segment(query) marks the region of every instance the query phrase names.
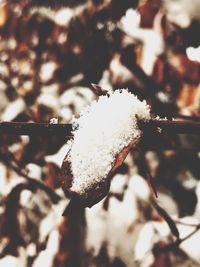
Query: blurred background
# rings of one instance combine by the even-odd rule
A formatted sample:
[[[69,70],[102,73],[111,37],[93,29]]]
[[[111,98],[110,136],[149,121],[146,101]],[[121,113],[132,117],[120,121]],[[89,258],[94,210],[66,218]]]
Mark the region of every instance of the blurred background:
[[[200,88],[199,84],[200,62],[200,0],[174,0],[75,0],[19,0],[0,0],[0,121],[47,122],[57,120],[61,123],[70,123],[73,116],[77,116],[81,110],[97,97],[90,83],[99,84],[105,90],[114,90],[120,88],[127,88],[141,99],[146,99],[152,108],[152,113],[169,119],[173,117],[187,120],[200,121]],[[65,217],[62,214],[69,201],[64,195],[60,186],[59,175],[61,163],[65,155],[67,136],[30,136],[6,135],[1,132],[0,143],[0,267],[80,267],[141,267],[200,266],[200,234],[199,230],[200,218],[200,139],[197,135],[147,133],[141,143],[142,151],[132,150],[123,164],[113,176],[109,196],[90,209],[80,210]],[[153,196],[146,180],[146,166],[154,179],[158,194],[158,203],[164,209],[160,211],[152,206]],[[176,243],[176,239],[179,234],[181,239],[188,237],[184,242]],[[167,216],[162,216],[166,211],[172,220]]]

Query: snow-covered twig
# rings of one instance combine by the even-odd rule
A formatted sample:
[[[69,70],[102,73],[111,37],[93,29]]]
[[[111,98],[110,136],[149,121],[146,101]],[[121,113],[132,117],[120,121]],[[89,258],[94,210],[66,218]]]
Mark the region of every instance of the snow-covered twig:
[[[72,128],[71,129],[71,124],[66,124],[40,123],[18,122],[13,122],[4,121],[0,122],[0,133],[3,134],[23,135],[65,135],[70,137]]]
[[[26,135],[63,135],[70,138],[72,136],[71,131],[72,129],[71,124],[57,123],[59,124],[40,123],[18,122],[14,122],[2,121],[0,124],[0,134]],[[156,119],[157,118],[146,121],[139,121],[139,125],[143,130],[150,128],[157,127],[166,132],[181,134],[200,134],[200,122],[196,121],[182,120],[178,120]]]

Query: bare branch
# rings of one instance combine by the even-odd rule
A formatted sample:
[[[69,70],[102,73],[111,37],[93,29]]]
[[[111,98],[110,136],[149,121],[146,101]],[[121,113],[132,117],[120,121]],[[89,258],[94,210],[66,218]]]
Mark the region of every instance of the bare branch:
[[[59,124],[43,123],[39,123],[19,122],[12,122],[2,121],[4,122],[0,122],[0,133],[8,134],[21,135],[58,135],[71,136],[71,132],[72,128],[71,124]]]
[[[71,130],[72,132],[72,125],[70,124],[59,123],[55,124],[47,123],[40,123],[18,122],[14,122],[2,121],[0,124],[0,133],[4,134],[23,135],[61,135],[65,136],[69,138],[72,137]],[[195,121],[181,120],[174,120],[156,119],[152,119],[149,121],[143,121],[141,120],[138,122],[140,127],[145,130],[155,128],[159,128],[166,132],[180,134],[200,134],[200,122]]]
[[[180,246],[180,244],[188,239],[195,234],[200,230],[200,224],[198,225],[197,225],[195,229],[189,234],[183,238],[181,239],[177,239],[173,242],[163,246],[158,245],[154,247],[154,253],[157,254],[164,253],[172,251]]]
[[[151,119],[151,120],[147,122],[141,121],[139,122],[140,126],[145,128],[158,127],[162,130],[169,133],[184,134],[200,134],[200,122],[195,121],[181,120],[175,120],[157,119]]]
[[[174,221],[171,217],[163,208],[159,206],[157,202],[153,201],[153,205],[154,207],[162,218],[165,220],[168,225],[170,229],[172,234],[178,239],[176,240],[179,240],[180,236],[178,229]]]

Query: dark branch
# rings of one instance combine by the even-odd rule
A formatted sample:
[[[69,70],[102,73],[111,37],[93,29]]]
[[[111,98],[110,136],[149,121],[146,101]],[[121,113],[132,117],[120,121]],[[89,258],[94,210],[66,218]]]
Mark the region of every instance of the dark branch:
[[[180,245],[180,244],[188,239],[198,232],[200,229],[200,225],[197,225],[195,229],[189,234],[183,238],[181,239],[177,239],[173,242],[163,246],[159,246],[159,245],[154,247],[154,249],[153,249],[155,254],[164,253],[172,251],[175,249],[177,249]]]
[[[4,122],[0,122],[0,134],[27,135],[62,135],[70,138],[73,135],[71,134],[72,128],[72,124],[64,124],[56,123],[58,124],[42,123],[17,122],[7,122],[2,121]],[[142,129],[160,128],[162,130],[166,132],[181,134],[200,134],[200,122],[183,120],[173,120],[173,121],[162,119],[152,119],[147,122],[143,121],[139,121],[139,124]]]
[[[71,124],[60,124],[42,123],[38,123],[18,122],[9,122],[5,121],[7,122],[0,122],[0,133],[8,134],[21,135],[56,135],[71,136],[72,126]]]
[[[143,128],[145,129],[152,128],[156,127],[159,128],[165,132],[169,133],[184,134],[200,134],[200,122],[193,121],[179,120],[174,120],[156,119],[151,119],[150,121],[146,122],[143,121],[139,121],[139,125]]]
[[[176,114],[176,118],[187,120],[193,121],[197,121],[200,122],[200,117],[198,116],[191,116],[180,114]]]

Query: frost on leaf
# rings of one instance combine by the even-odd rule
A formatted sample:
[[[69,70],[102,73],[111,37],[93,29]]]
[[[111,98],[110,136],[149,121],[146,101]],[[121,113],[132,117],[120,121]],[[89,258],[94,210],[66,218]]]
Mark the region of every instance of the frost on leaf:
[[[123,88],[105,96],[101,96],[81,113],[79,118],[74,120],[73,125],[73,139],[68,142],[70,148],[64,161],[62,169],[63,187],[66,192],[79,197],[87,206],[91,206],[97,202],[105,196],[109,189],[111,175],[116,168],[122,164],[131,147],[138,143],[142,135],[142,133],[137,124],[136,114],[139,119],[147,120],[150,119],[150,110],[145,101],[141,101],[135,96]]]

